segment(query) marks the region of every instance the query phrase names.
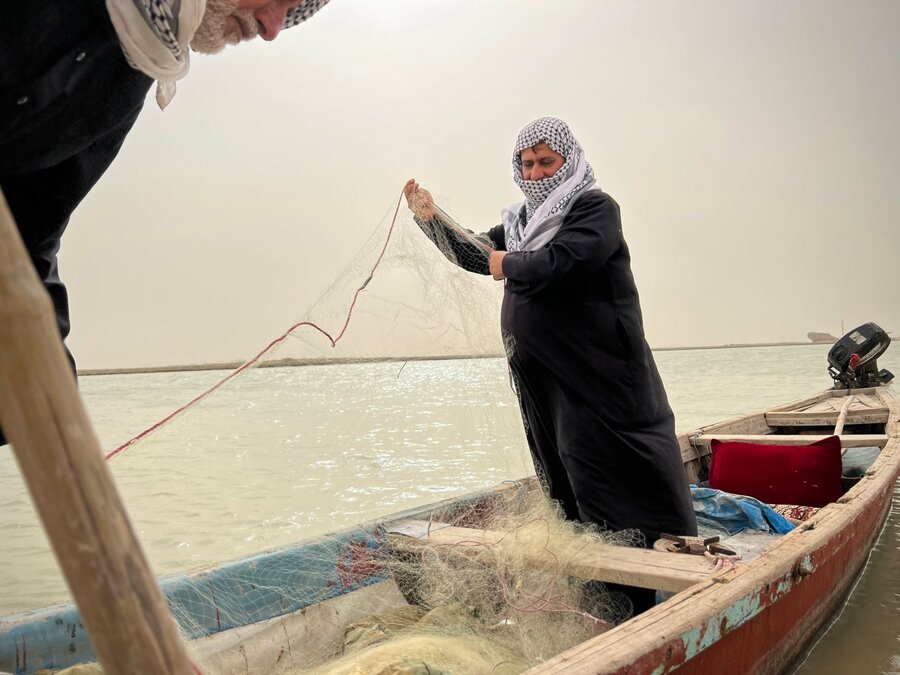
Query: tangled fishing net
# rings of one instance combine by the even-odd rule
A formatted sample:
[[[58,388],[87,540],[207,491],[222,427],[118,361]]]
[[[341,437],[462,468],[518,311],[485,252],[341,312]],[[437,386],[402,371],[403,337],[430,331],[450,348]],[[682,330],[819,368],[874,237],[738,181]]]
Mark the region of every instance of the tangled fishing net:
[[[204,673],[252,672],[329,675],[354,674],[434,675],[440,673],[520,673],[554,655],[606,631],[631,616],[631,602],[619,592],[608,592],[603,584],[567,573],[583,552],[610,546],[640,546],[644,542],[637,531],[610,533],[564,519],[554,503],[547,501],[533,481],[529,487],[519,484],[476,508],[438,514],[443,520],[424,521],[425,536],[420,538],[388,530],[380,531],[381,546],[365,562],[368,572],[381,571],[384,579],[363,590],[334,598],[324,588],[319,598],[300,611],[189,643],[194,661]],[[251,596],[236,605],[217,605],[218,621],[245,623],[254,609]],[[183,598],[171,602],[171,606],[188,639],[203,628],[191,622],[193,614]],[[307,568],[331,564],[341,545],[324,540],[318,550],[319,560],[308,555],[303,562]],[[302,593],[302,585],[284,585],[274,589],[285,603]],[[103,671],[92,664],[64,671],[65,675],[94,675]],[[194,588],[195,602],[214,600],[215,588]],[[242,571],[247,589],[257,581],[250,570]],[[438,538],[437,533],[452,531],[454,536]]]
[[[538,663],[608,629],[631,616],[630,601],[621,593],[608,593],[601,584],[565,574],[567,567],[586,547],[639,544],[639,532],[600,533],[594,528],[564,520],[558,510],[537,491],[530,491],[528,498],[512,497],[503,504],[494,503],[491,516],[481,520],[486,530],[469,529],[455,541],[428,545],[411,554],[400,540],[386,561],[393,582],[411,604],[367,617],[347,626],[339,653],[320,667],[295,671],[326,674],[351,673],[448,673],[521,672]]]

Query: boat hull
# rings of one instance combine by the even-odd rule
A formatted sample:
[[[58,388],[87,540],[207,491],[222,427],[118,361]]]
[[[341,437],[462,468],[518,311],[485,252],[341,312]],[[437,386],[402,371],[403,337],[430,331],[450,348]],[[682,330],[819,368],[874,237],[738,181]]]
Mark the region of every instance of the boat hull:
[[[887,442],[869,472],[841,498],[780,539],[755,560],[692,585],[651,610],[538,665],[529,672],[661,674],[676,671],[687,673],[783,673],[797,660],[843,602],[863,568],[888,515],[900,465],[900,408],[892,396],[879,396],[891,414],[885,426]],[[533,479],[407,511],[358,528],[249,558],[171,577],[161,583],[168,599],[202,654],[236,653],[247,672],[276,672],[283,658],[303,642],[296,637],[316,635],[352,615],[354,594],[364,594],[385,609],[405,602],[384,567],[384,532],[394,523],[411,519],[453,522],[460,527],[483,528],[478,515],[491,512],[492,500],[522,500],[524,491],[540,489]],[[90,643],[73,606],[61,606],[0,619],[0,671],[24,675],[46,668],[59,668],[95,659]],[[699,432],[760,434],[765,417],[761,412],[700,430]],[[254,609],[240,625],[224,617],[219,609],[250,600]],[[704,456],[685,449],[686,466],[692,461],[695,474],[703,470]],[[289,605],[273,588],[303,588],[303,593],[294,592]],[[839,396],[828,391],[801,404]],[[691,434],[680,437],[684,448]],[[296,624],[295,636],[286,627]]]

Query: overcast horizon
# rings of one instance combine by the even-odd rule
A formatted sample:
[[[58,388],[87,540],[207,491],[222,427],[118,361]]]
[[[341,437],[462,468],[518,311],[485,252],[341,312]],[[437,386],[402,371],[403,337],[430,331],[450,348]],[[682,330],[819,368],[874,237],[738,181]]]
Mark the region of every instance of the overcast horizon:
[[[542,115],[559,116],[571,124],[602,187],[619,202],[641,299],[648,342],[655,348],[760,342],[803,342],[809,330],[833,334],[871,320],[889,331],[900,330],[900,302],[896,300],[900,159],[900,52],[894,32],[900,21],[900,4],[888,2],[704,2],[538,0],[333,0],[319,14],[270,43],[246,43],[215,56],[193,55],[192,68],[166,112],[158,110],[151,94],[119,157],[72,218],[60,255],[62,277],[69,287],[73,326],[69,344],[82,370],[244,361],[300,317],[333,283],[395,202],[406,178],[415,177],[467,227],[481,232],[498,223],[500,208],[522,198],[509,174],[512,145],[521,126]]]

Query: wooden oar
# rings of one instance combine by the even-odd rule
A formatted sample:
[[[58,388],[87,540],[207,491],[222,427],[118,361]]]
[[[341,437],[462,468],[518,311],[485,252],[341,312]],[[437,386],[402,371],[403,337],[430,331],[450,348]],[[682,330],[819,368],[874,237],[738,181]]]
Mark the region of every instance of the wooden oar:
[[[86,413],[60,339],[50,298],[43,288],[22,243],[7,204],[0,191],[0,422],[13,450],[30,493],[100,661],[106,674],[190,675],[194,672],[178,630],[142,551]]]

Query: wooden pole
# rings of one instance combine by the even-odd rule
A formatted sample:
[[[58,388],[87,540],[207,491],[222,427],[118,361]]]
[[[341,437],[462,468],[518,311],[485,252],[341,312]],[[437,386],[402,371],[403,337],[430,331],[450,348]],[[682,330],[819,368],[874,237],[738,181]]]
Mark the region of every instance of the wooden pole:
[[[855,398],[855,394],[849,394],[840,411],[837,419],[833,435],[839,436],[842,434],[850,407]],[[845,446],[841,451],[842,456],[847,452],[847,448]]]
[[[833,433],[833,435],[840,436],[843,431],[849,410],[855,399],[855,395],[849,394],[847,397],[840,410]]]
[[[0,191],[0,423],[10,443],[34,503],[89,634],[99,661],[107,674],[190,675],[194,672],[178,629],[142,551],[85,410],[61,342],[51,302],[35,272],[19,236],[6,200]]]

